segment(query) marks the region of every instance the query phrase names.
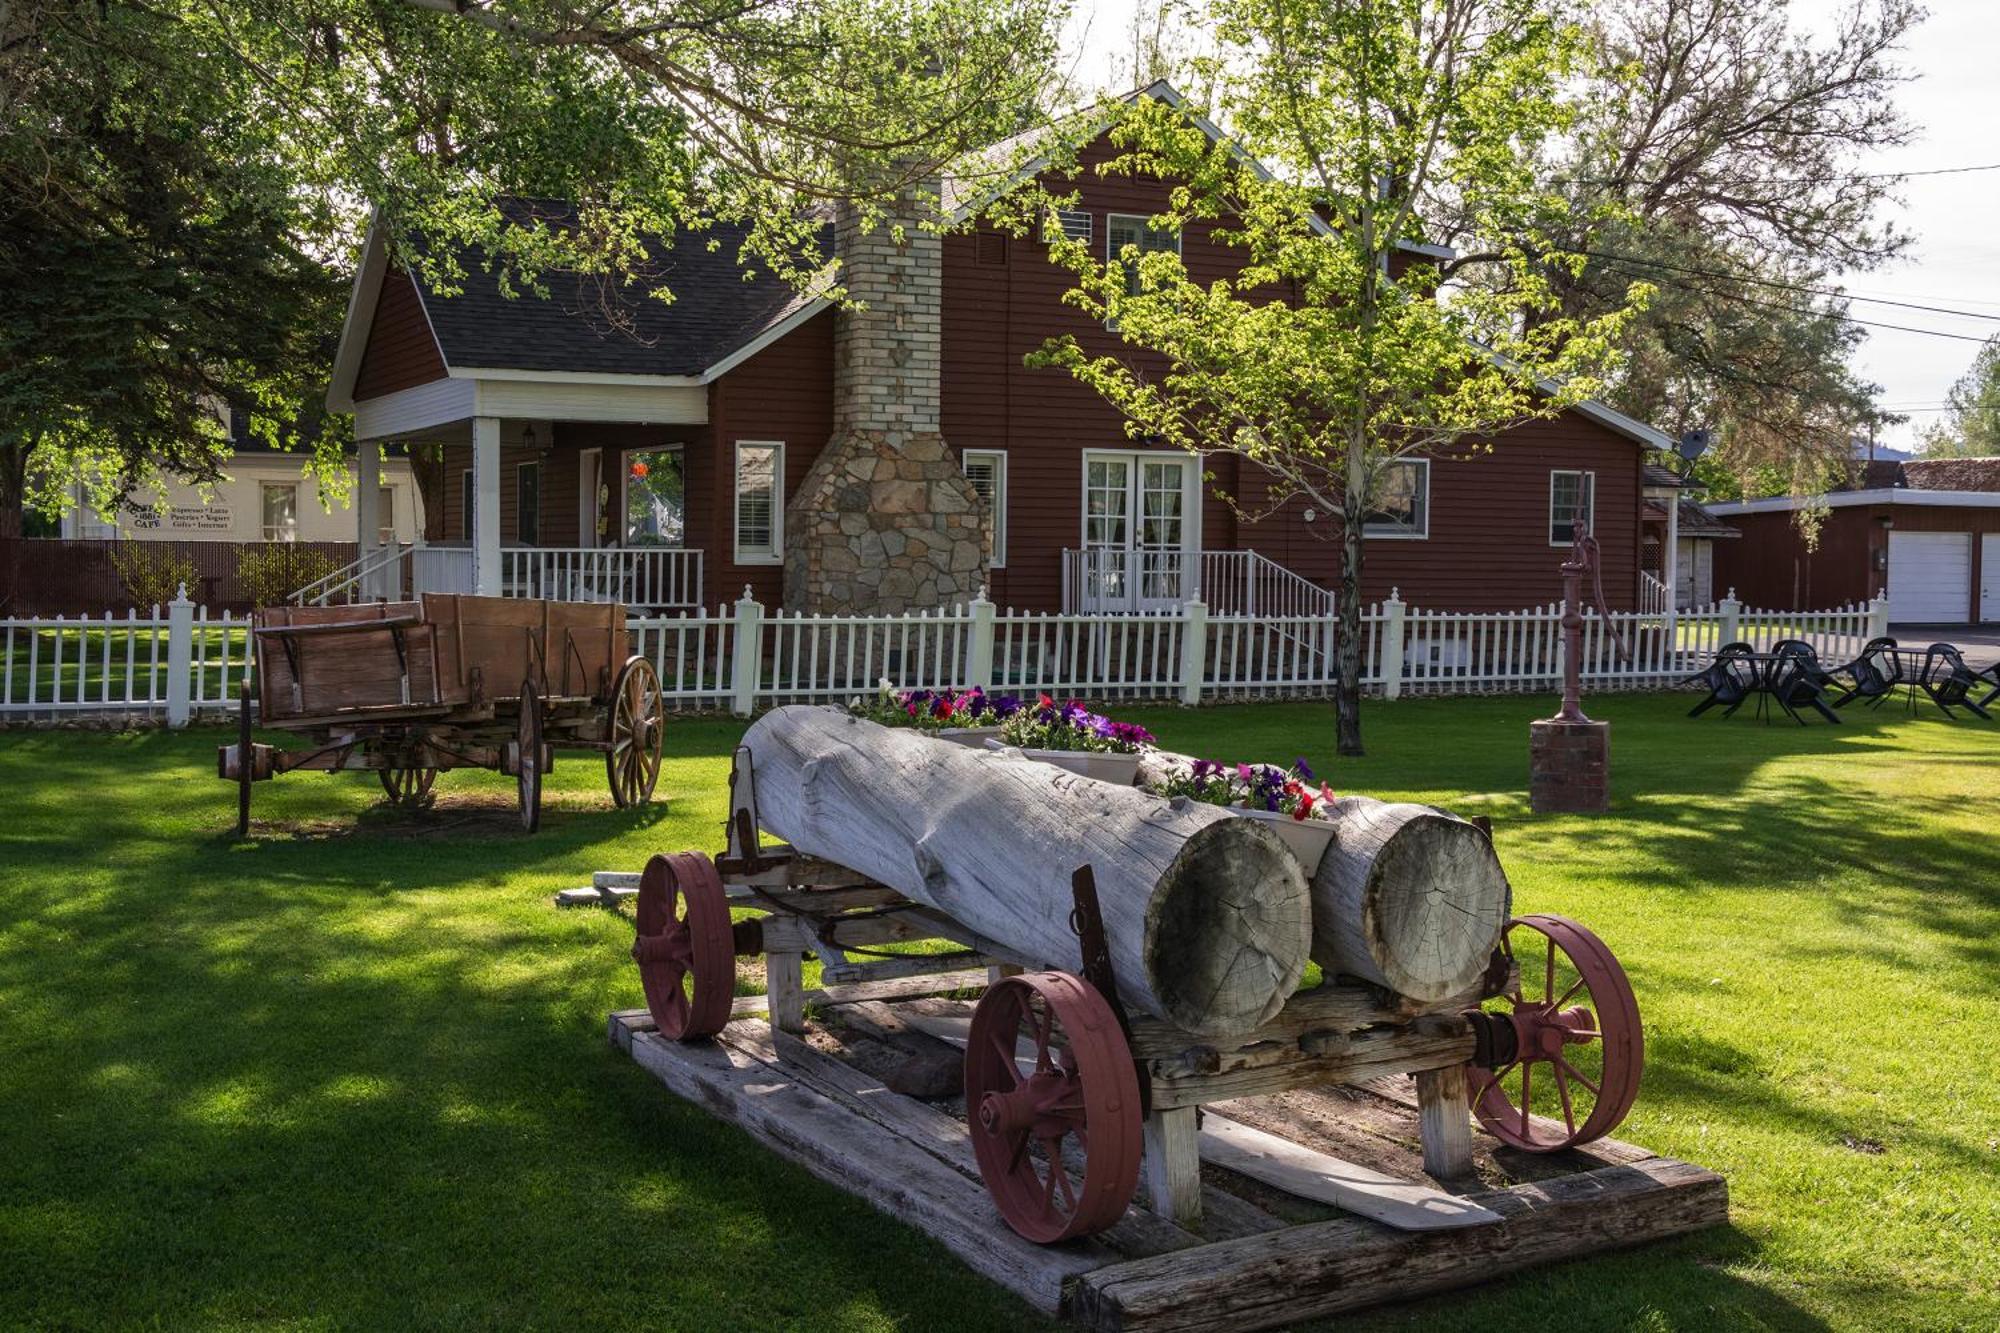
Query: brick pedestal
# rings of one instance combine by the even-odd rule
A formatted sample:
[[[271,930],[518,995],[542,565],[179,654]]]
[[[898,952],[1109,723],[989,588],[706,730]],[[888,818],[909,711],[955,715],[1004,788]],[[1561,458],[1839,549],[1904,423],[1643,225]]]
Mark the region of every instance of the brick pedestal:
[[[1532,810],[1538,813],[1589,813],[1605,811],[1608,802],[1609,724],[1605,722],[1569,722],[1551,719],[1531,722],[1530,755],[1530,798]]]

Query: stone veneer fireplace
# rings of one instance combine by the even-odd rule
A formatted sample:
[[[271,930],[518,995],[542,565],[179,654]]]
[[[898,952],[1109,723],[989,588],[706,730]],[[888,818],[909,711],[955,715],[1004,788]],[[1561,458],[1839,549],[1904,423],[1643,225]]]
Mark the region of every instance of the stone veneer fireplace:
[[[897,210],[905,228],[899,241],[887,224],[865,233],[847,208],[836,218],[836,243],[848,292],[861,308],[836,311],[834,432],[787,507],[784,597],[787,609],[823,613],[889,613],[943,607],[971,599],[985,583],[990,545],[990,518],[940,431],[942,238],[915,226],[915,200]]]

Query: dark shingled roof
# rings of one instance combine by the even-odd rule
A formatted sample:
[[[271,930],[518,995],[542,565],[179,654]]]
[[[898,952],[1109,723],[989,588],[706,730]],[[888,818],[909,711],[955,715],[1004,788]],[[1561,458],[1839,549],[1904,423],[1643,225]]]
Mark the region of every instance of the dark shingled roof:
[[[763,269],[749,278],[737,258],[748,227],[719,223],[706,230],[648,243],[650,269],[626,285],[576,273],[550,272],[541,276],[546,298],[515,285],[515,295],[505,296],[479,254],[464,257],[462,291],[448,297],[417,287],[447,363],[452,367],[671,376],[699,375],[814,300]],[[556,226],[575,225],[575,207],[555,200],[507,200],[501,205],[517,216],[538,218]],[[670,303],[650,295],[663,287],[673,294]],[[831,253],[831,226],[821,236],[825,252]]]
[[[1691,499],[1680,498],[1677,522],[1678,536],[1712,538],[1735,538],[1741,535],[1739,530],[1710,513],[1699,504]]]
[[[1666,487],[1685,488],[1694,484],[1661,464],[1648,461],[1643,466],[1643,485],[1651,487]]]
[[[1913,459],[1901,464],[1905,484],[1911,489],[1955,491],[2000,491],[2000,456],[1966,458]]]

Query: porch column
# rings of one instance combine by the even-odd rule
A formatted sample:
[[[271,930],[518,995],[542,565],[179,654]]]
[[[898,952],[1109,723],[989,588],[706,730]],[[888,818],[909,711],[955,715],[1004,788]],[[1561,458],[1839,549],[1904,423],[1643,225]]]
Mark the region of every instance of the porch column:
[[[500,596],[502,589],[500,520],[501,435],[499,418],[480,416],[473,419],[473,527],[472,534],[474,593],[484,596]]]
[[[1677,491],[1668,501],[1668,518],[1663,559],[1663,573],[1667,594],[1664,622],[1670,639],[1674,630],[1678,608],[1678,510],[1680,497]]]
[[[365,561],[377,550],[380,523],[379,502],[381,448],[378,439],[358,440],[355,470],[355,492],[352,505],[356,523],[357,558]],[[358,592],[364,598],[372,598],[377,595],[378,577],[372,573],[364,577]]]

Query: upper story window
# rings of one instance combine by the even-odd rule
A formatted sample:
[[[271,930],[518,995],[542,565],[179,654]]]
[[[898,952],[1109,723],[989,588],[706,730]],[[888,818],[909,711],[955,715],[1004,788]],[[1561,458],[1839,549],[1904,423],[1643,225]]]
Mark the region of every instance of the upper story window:
[[[1006,521],[1007,483],[1006,470],[1007,456],[1005,451],[968,449],[962,452],[963,472],[975,491],[986,503],[992,519],[992,546],[990,568],[1003,568],[1006,560]]]
[[[1370,538],[1420,539],[1428,537],[1430,459],[1397,459],[1383,464],[1375,470],[1363,527],[1363,535]]]
[[[294,483],[264,483],[261,488],[262,514],[262,536],[265,541],[291,542],[297,540],[297,500],[298,486]]]
[[[1550,475],[1550,545],[1567,546],[1573,544],[1577,525],[1584,524],[1594,529],[1594,471],[1553,470]]]
[[[782,442],[738,441],[735,447],[735,559],[738,564],[776,564],[782,559],[782,517],[780,483],[783,473],[783,446]]]
[[[1113,213],[1106,217],[1106,256],[1110,262],[1123,262],[1126,247],[1135,247],[1138,256],[1163,251],[1179,254],[1181,250],[1181,237],[1178,231],[1151,225],[1148,216]],[[1127,264],[1124,270],[1126,295],[1136,295],[1140,289],[1140,278],[1136,264]],[[1107,327],[1115,329],[1117,323],[1107,320]]]

